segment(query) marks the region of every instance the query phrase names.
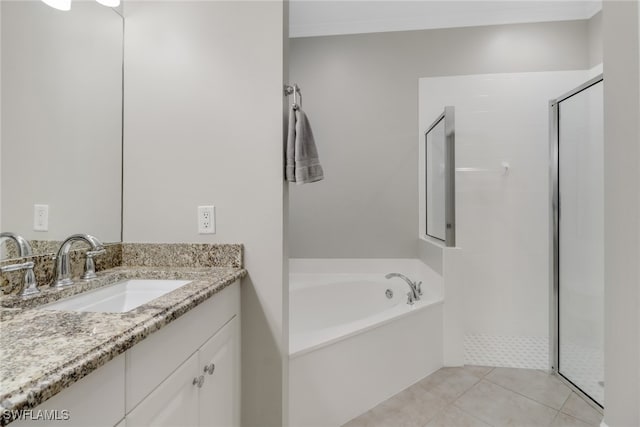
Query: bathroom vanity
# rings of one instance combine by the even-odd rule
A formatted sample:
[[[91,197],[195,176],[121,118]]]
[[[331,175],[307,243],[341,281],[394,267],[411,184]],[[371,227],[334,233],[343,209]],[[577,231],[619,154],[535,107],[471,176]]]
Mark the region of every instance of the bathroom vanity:
[[[44,288],[39,295],[26,299],[17,295],[2,297],[0,352],[0,424],[21,426],[38,425],[91,426],[234,426],[240,423],[240,279],[247,274],[238,260],[236,266],[204,267],[196,262],[192,266],[162,267],[147,265],[154,262],[137,253],[123,258],[141,266],[120,266],[100,272],[95,280],[77,283],[72,296],[67,288],[60,303],[59,290]],[[180,286],[127,311],[92,311],[91,305],[66,304],[80,297],[86,299],[126,282],[148,282],[155,288],[177,280]],[[194,249],[189,254],[219,261],[215,253],[204,256]],[[11,422],[21,411],[22,417]]]
[[[124,372],[126,393],[125,408],[127,426],[161,426],[166,425],[239,426],[240,357],[239,314],[240,308],[239,287],[236,283],[145,341],[127,351]]]

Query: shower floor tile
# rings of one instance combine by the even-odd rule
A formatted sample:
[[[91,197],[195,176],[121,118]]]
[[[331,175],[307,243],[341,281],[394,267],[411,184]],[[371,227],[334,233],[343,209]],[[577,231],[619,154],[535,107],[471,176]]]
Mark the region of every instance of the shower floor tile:
[[[602,418],[601,413],[574,393],[555,377],[539,370],[494,368],[483,366],[467,366],[459,368],[443,368],[349,422],[343,427],[395,427],[404,426],[427,427],[460,427],[545,426],[550,427],[599,426]]]

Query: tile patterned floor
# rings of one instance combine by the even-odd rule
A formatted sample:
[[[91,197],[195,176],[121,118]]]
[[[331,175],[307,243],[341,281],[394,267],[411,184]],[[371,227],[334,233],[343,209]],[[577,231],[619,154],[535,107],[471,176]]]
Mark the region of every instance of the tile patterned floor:
[[[602,414],[583,400],[555,377],[539,370],[466,366],[461,368],[443,368],[356,418],[347,423],[344,427],[498,427],[506,426],[521,427],[579,427],[600,426]]]
[[[464,358],[466,364],[473,365],[534,369],[544,369],[549,366],[549,337],[513,336],[503,336],[476,334],[466,334],[464,338]]]

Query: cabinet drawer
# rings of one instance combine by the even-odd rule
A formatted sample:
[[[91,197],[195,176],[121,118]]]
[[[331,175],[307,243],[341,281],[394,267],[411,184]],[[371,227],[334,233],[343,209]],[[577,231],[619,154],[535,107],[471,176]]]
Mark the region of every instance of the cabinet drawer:
[[[33,409],[32,414],[34,418],[40,411],[57,411],[58,421],[30,420],[18,421],[11,424],[17,427],[43,427],[47,426],[84,427],[112,427],[122,420],[125,414],[123,393],[125,385],[124,371],[125,355],[120,355],[37,407]],[[63,421],[64,415],[63,411],[68,411],[68,419]],[[55,412],[47,412],[52,415]]]
[[[222,327],[227,321],[240,312],[240,295],[239,282],[235,283],[193,309],[136,345],[126,352],[126,412],[128,413],[148,395],[191,355]]]

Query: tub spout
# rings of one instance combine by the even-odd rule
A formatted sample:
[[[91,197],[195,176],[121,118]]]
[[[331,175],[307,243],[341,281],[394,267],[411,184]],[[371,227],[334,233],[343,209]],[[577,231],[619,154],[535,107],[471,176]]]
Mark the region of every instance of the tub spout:
[[[388,279],[396,277],[400,278],[406,282],[409,286],[411,290],[407,295],[408,299],[407,303],[411,305],[416,301],[420,300],[420,295],[422,295],[421,287],[421,283],[414,282],[404,275],[399,273],[389,273],[384,276]]]

